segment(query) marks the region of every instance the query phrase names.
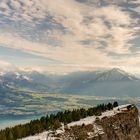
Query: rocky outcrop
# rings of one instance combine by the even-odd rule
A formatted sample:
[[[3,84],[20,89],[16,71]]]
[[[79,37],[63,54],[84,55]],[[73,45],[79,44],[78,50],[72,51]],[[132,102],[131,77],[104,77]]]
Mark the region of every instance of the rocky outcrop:
[[[138,112],[137,108],[133,105],[126,105],[128,106],[118,107],[112,111],[108,112],[106,112],[101,116],[97,117],[93,123],[92,124],[84,125],[84,122],[82,126],[78,126],[76,125],[69,128],[65,129],[65,131],[62,135],[58,136],[62,138],[60,139],[68,140],[72,140],[70,139],[77,140],[86,140],[84,139],[91,140],[140,140],[140,129],[139,125]],[[115,114],[112,114],[113,113]]]
[[[102,119],[95,122],[97,125],[101,125],[104,131],[104,134],[99,134],[92,139],[95,140],[140,140],[140,131],[138,115],[138,111],[136,107],[132,105],[130,106],[131,105],[127,106],[127,110],[123,110],[122,112],[116,114],[116,115],[109,117],[103,117]]]
[[[140,140],[140,131],[138,114],[138,110],[135,105],[129,105],[124,105],[114,108],[113,110],[104,112],[101,116],[95,117],[97,116],[91,116],[80,120],[80,121],[69,123],[71,124],[64,125],[59,129],[58,129],[55,131],[48,131],[41,134],[37,136],[25,138],[24,140]]]

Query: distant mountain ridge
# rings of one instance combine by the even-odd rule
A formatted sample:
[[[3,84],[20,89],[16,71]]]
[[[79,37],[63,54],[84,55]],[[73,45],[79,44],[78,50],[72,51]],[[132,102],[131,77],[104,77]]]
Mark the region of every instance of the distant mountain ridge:
[[[123,80],[125,81],[128,80],[126,81],[131,80],[129,81],[133,80],[136,81],[134,80],[139,80],[137,77],[129,73],[127,73],[124,71],[117,68],[114,68],[112,69],[102,73],[98,78],[97,81],[115,81],[119,80],[122,81]]]
[[[37,71],[27,72],[22,71],[6,72],[1,72],[0,75],[0,83],[1,87],[7,87],[26,88],[31,90],[40,91],[50,92],[59,93],[73,94],[90,95],[113,96],[117,94],[118,95],[127,95],[132,96],[130,95],[134,94],[138,95],[139,91],[140,81],[140,79],[133,75],[122,70],[117,68],[115,68],[108,70],[92,71],[76,72],[70,73],[66,75],[55,75],[43,73],[35,72]]]
[[[128,80],[133,81],[138,80],[140,79],[136,77],[136,76],[126,72],[117,68],[114,68],[110,70],[98,71],[82,72],[77,72],[69,74],[71,75],[77,75],[77,76],[79,75],[81,77],[86,77],[87,79],[87,76],[90,80],[90,78],[95,81],[101,81],[99,82],[104,81],[130,81]]]

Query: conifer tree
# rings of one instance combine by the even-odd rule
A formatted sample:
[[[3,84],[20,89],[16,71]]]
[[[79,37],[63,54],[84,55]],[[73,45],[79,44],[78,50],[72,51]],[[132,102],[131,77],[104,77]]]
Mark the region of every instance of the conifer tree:
[[[9,132],[7,140],[16,140],[13,135],[12,131],[10,129]]]
[[[113,104],[113,107],[117,107],[118,106],[118,102],[115,101]]]

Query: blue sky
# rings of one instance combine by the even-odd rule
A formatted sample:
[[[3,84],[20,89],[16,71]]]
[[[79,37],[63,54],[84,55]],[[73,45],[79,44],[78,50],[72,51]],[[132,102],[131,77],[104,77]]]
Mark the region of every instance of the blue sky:
[[[57,73],[85,70],[91,70],[101,68],[119,67],[128,71],[133,72],[140,73],[140,0],[54,0],[56,1],[48,0],[0,0],[0,57],[1,69],[7,69],[11,68],[22,69],[29,69],[52,72],[59,72]]]

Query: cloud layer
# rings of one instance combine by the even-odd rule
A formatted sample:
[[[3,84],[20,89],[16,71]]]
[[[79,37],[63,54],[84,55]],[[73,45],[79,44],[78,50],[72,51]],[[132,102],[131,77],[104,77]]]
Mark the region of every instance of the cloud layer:
[[[139,60],[140,54],[140,40],[139,42],[140,34],[140,0],[125,0],[121,1],[107,0],[98,0],[94,1],[90,0],[54,0],[56,1],[48,0],[27,0],[25,3],[21,0],[2,0],[0,3],[0,42],[1,46],[15,49],[41,57],[46,58],[46,63],[42,64],[37,63],[34,67],[38,67],[52,71],[63,71],[59,68],[75,70],[86,69],[90,69],[96,67],[123,67],[129,70],[134,67],[134,71],[140,71],[140,64]],[[24,67],[33,67],[31,63],[27,65],[25,61]],[[52,61],[48,63],[48,60],[52,60]]]

